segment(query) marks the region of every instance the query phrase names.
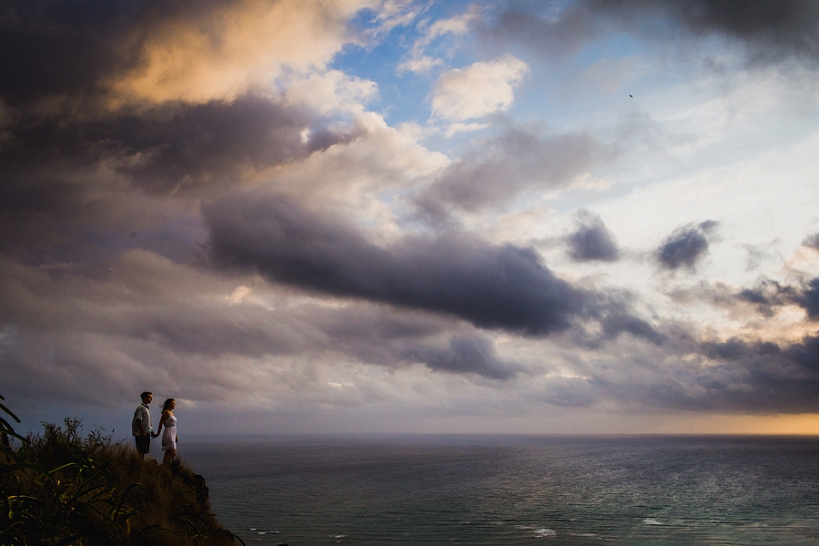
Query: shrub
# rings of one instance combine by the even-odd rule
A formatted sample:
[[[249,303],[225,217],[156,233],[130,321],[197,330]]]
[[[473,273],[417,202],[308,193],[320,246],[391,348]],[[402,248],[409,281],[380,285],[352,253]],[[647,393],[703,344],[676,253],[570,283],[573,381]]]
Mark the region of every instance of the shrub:
[[[99,428],[83,437],[79,419],[66,418],[62,427],[45,422],[43,434],[21,437],[2,414],[19,423],[19,419],[0,402],[0,532],[0,545],[167,545],[232,545],[241,540],[220,525],[210,511],[206,481],[178,459],[170,465],[159,466],[154,460],[143,461],[130,446],[115,442]]]

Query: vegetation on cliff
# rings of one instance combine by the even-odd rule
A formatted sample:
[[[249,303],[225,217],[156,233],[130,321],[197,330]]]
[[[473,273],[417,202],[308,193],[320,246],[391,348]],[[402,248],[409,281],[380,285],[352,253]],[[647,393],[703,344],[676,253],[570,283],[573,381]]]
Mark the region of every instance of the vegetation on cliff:
[[[67,418],[62,426],[45,423],[42,434],[23,437],[15,432],[9,420],[20,420],[0,402],[0,545],[158,545],[233,545],[242,542],[218,523],[210,511],[205,480],[178,459],[169,465],[159,465],[153,460],[142,461],[132,446],[115,442],[98,429],[83,437],[80,420]]]

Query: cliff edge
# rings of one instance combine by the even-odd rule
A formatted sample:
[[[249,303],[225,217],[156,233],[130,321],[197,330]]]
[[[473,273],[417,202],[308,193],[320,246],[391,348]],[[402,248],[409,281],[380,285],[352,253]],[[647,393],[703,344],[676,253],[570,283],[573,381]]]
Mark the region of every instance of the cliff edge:
[[[136,546],[239,545],[241,540],[219,524],[211,512],[205,479],[179,460],[164,466],[153,460],[142,461],[132,446],[116,442],[97,429],[83,437],[80,420],[67,418],[62,426],[45,423],[42,434],[23,437],[15,432],[6,417],[19,421],[13,413],[0,402],[0,545],[132,545]]]

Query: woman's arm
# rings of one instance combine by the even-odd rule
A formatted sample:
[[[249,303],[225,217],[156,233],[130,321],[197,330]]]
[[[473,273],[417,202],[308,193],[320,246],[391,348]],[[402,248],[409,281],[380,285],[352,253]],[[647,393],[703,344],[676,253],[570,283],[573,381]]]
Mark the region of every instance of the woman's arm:
[[[167,418],[170,414],[170,411],[166,410],[167,411],[163,411],[157,430],[154,437],[158,437],[160,434],[163,426]]]

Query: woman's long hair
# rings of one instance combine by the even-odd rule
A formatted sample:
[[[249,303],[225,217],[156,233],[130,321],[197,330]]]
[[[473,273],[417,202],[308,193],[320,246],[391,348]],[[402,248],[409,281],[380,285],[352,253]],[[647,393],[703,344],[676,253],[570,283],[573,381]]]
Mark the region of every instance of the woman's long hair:
[[[162,405],[162,410],[165,411],[169,410],[170,408],[171,403],[175,401],[175,399],[171,398],[169,398],[164,401]]]

